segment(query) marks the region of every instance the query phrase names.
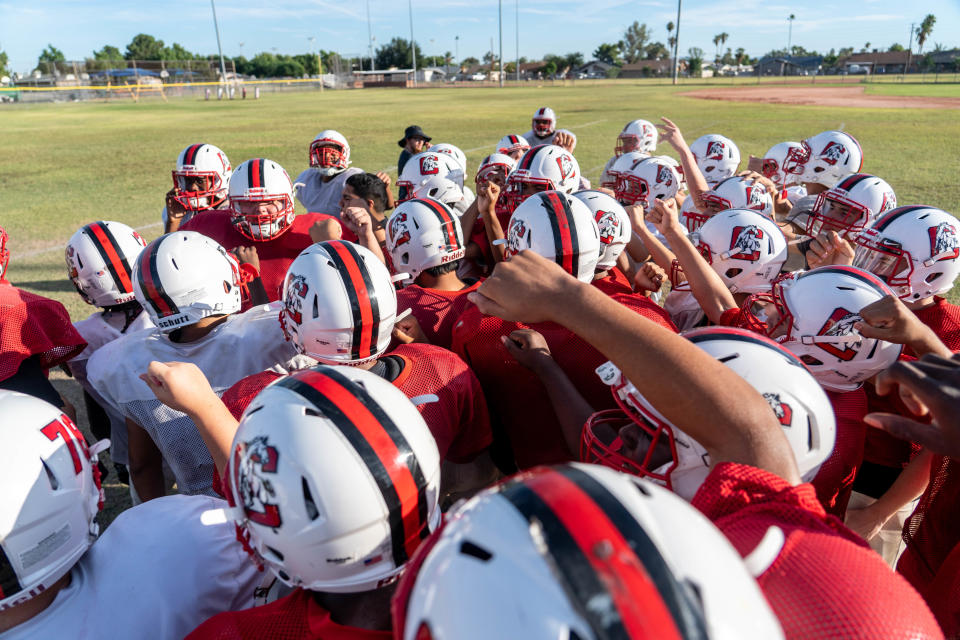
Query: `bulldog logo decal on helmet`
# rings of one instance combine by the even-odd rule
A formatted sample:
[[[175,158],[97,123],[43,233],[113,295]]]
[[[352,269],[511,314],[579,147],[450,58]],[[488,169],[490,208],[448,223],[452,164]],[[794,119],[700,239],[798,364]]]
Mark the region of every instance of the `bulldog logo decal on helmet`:
[[[264,475],[277,473],[278,451],[268,443],[267,436],[259,436],[250,441],[239,445],[234,454],[234,479],[239,495],[233,497],[242,507],[246,516],[250,521],[269,527],[278,527],[283,523],[276,502],[276,493],[270,479]]]
[[[761,243],[764,239],[764,235],[763,230],[754,225],[734,227],[731,238],[730,253],[730,258],[751,261],[756,261],[759,259],[761,250]]]
[[[400,246],[408,243],[411,239],[411,235],[407,226],[408,215],[401,211],[390,218],[390,235],[394,240],[394,246]]]
[[[529,232],[523,220],[515,218],[510,221],[510,225],[508,230],[507,239],[508,252],[513,256],[529,246],[530,242]]]
[[[789,404],[782,401],[779,393],[762,393],[763,396],[770,406],[781,425],[789,427],[792,423],[792,417],[793,411]]]
[[[718,161],[723,159],[725,148],[723,142],[719,141],[710,141],[707,148],[706,157],[708,159]]]
[[[931,251],[931,256],[938,261],[956,259],[960,254],[960,241],[958,241],[958,235],[955,227],[946,222],[942,222],[935,227],[931,226],[928,231],[930,237]]]
[[[302,306],[309,290],[309,285],[307,284],[305,276],[291,273],[288,277],[286,286],[287,294],[285,300],[285,304],[284,313],[290,317],[298,325],[302,323]]]
[[[846,152],[846,148],[837,142],[831,141],[824,148],[820,155],[824,162],[831,165],[835,165],[842,157]]]
[[[564,152],[558,156],[556,160],[559,167],[562,179],[565,179],[570,176],[575,172],[570,156]]]
[[[422,174],[426,175],[439,173],[439,165],[438,158],[433,155],[425,155],[420,158],[421,175]]]
[[[834,337],[842,337],[856,334],[854,324],[863,320],[859,315],[843,308],[836,308],[817,334],[821,336]],[[818,346],[833,355],[845,361],[852,360],[859,351],[858,344],[821,342],[816,342]]]
[[[673,173],[668,166],[664,165],[660,165],[658,169],[657,175],[656,179],[658,184],[664,184],[667,186],[671,186],[673,182]]]
[[[606,244],[610,244],[616,239],[620,225],[620,221],[616,214],[612,212],[602,211],[597,211],[596,218],[599,230],[601,243]]]

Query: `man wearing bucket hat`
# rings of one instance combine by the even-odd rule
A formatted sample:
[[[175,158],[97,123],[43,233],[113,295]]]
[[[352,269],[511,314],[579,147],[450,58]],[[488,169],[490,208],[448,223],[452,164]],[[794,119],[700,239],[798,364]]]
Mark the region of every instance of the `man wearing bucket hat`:
[[[419,125],[412,125],[407,127],[403,138],[398,141],[398,146],[403,148],[398,161],[398,175],[402,172],[407,160],[411,157],[429,148],[429,143],[432,138],[426,135]]]

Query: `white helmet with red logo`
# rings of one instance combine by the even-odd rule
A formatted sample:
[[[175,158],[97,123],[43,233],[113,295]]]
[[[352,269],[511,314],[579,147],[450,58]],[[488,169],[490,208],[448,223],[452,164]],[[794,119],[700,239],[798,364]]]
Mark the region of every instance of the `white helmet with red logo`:
[[[254,241],[267,241],[278,237],[290,228],[295,216],[294,189],[288,174],[277,162],[262,158],[255,158],[242,163],[234,172],[230,181],[229,194],[230,208],[233,215],[232,222],[241,234]]]
[[[740,151],[733,141],[726,137],[718,134],[707,134],[694,141],[689,147],[695,158],[699,169],[708,183],[712,185],[735,175],[739,166],[741,158]]]
[[[335,240],[310,245],[293,261],[287,271],[282,294],[281,324],[285,335],[301,353],[327,364],[359,364],[378,357],[389,347],[397,310],[396,294],[389,271],[372,252],[364,247],[350,242]]]
[[[309,153],[309,160],[310,166],[315,168],[323,176],[331,176],[339,174],[348,168],[351,163],[350,158],[350,147],[345,137],[336,130],[324,130],[318,134],[311,143]]]
[[[857,390],[864,382],[892,365],[901,354],[901,345],[862,336],[853,325],[863,321],[859,314],[861,309],[893,293],[877,276],[857,268],[846,266],[826,266],[781,279],[774,284],[771,293],[751,295],[741,308],[755,319],[766,323],[768,334],[800,358],[825,388],[838,391]]]
[[[202,211],[219,206],[227,197],[232,168],[226,154],[214,145],[202,143],[190,145],[181,151],[177,159],[177,167],[171,172],[175,189],[173,197],[188,211]],[[197,179],[201,179],[201,188],[195,191],[188,189],[190,183]]]
[[[624,153],[615,159],[612,165],[607,171],[609,177],[609,181],[602,182],[601,186],[612,190],[616,190],[616,185],[619,174],[635,167],[641,162],[651,157],[648,153],[640,151],[631,151]]]
[[[689,194],[684,200],[682,205],[678,214],[679,222],[690,232],[697,231],[711,216],[711,214],[704,214],[697,208],[694,198]]]
[[[764,185],[747,177],[736,176],[726,179],[719,183],[712,189],[704,193],[702,197],[705,206],[711,215],[728,209],[741,208],[757,211],[769,218],[773,217],[774,210],[772,198]]]
[[[818,381],[789,350],[766,338],[742,329],[711,327],[691,331],[684,334],[689,340],[734,371],[766,399],[781,425],[796,458],[797,466],[803,480],[809,482],[832,452],[836,436],[836,426],[832,405]],[[598,376],[611,387],[619,409],[598,412],[591,417],[583,430],[580,456],[582,460],[602,464],[657,481],[687,500],[691,500],[709,473],[711,461],[706,449],[682,430],[682,425],[674,425],[656,408],[657,398],[646,399],[612,362],[597,368]],[[634,452],[634,457],[626,455],[626,448],[650,439],[649,447]]]
[[[787,185],[801,182],[801,176],[803,172],[803,165],[801,161],[803,154],[803,147],[800,142],[786,141],[774,145],[765,153],[761,161],[761,173],[772,181],[781,189]]]
[[[396,270],[410,274],[404,283],[410,284],[425,270],[459,261],[465,254],[465,244],[459,220],[443,203],[432,199],[413,199],[400,204],[387,221],[386,245]]]
[[[511,212],[526,198],[523,194],[524,185],[531,185],[543,191],[554,190],[570,195],[579,188],[581,175],[579,166],[574,156],[561,147],[554,145],[539,145],[532,148],[525,153],[508,179],[506,188],[498,200],[498,205],[502,204],[502,211]]]
[[[166,333],[191,325],[208,316],[232,314],[241,308],[242,297],[240,269],[236,258],[211,238],[194,231],[178,231],[161,236],[146,246],[140,253],[133,271],[135,297],[147,312],[156,327]]]
[[[457,146],[447,143],[432,144],[429,151],[439,153],[444,153],[452,157],[460,168],[464,176],[468,173],[467,159],[465,153]]]
[[[475,182],[478,186],[484,184],[492,179],[502,189],[506,184],[507,179],[510,173],[515,169],[517,162],[508,155],[501,153],[495,153],[487,156],[481,161],[475,178]]]
[[[721,278],[732,293],[760,293],[769,291],[772,283],[778,276],[787,257],[787,243],[783,233],[774,221],[755,211],[747,209],[731,209],[712,216],[691,238],[701,254]]]
[[[699,511],[671,493],[644,480],[595,465],[569,464],[555,467],[540,467],[517,475],[485,491],[451,512],[407,567],[392,603],[394,636],[398,640],[521,638],[528,640],[590,640],[602,638],[710,638],[714,640],[782,640],[782,629],[754,578],[727,539]]]
[[[401,202],[415,197],[413,193],[416,188],[427,180],[437,177],[446,178],[454,182],[462,189],[464,176],[462,169],[453,156],[447,153],[439,153],[431,150],[420,153],[408,159],[397,181],[400,195],[397,201]]]
[[[586,205],[591,211],[597,224],[600,238],[601,246],[600,256],[596,266],[597,270],[607,270],[616,266],[619,257],[632,237],[632,226],[630,218],[623,207],[614,198],[603,192],[594,190],[586,190],[573,193],[574,197]]]
[[[532,118],[532,130],[536,136],[542,138],[553,134],[556,128],[556,116],[553,110],[548,107],[540,107],[534,114]]]
[[[97,537],[99,529],[95,519],[103,502],[96,454],[110,445],[107,440],[88,448],[80,429],[60,409],[36,397],[0,389],[0,414],[3,418],[0,440],[4,452],[0,469],[0,563],[0,612],[24,603],[49,589],[78,562]]]
[[[454,182],[446,178],[435,176],[424,181],[412,189],[412,197],[421,199],[429,198],[443,203],[460,214],[471,204],[465,198],[464,191]]]
[[[637,151],[652,154],[657,146],[658,134],[655,126],[647,120],[637,119],[626,124],[618,136],[615,148],[615,153],[618,157],[628,152]]]
[[[287,585],[308,590],[338,593],[360,593],[374,590],[395,580],[419,544],[439,525],[440,458],[434,438],[415,407],[395,385],[370,372],[353,367],[316,366],[279,379],[256,396],[245,411],[235,435],[226,472],[231,513],[238,527],[238,535],[249,551]]]
[[[598,227],[591,209],[575,197],[556,191],[544,191],[529,197],[516,209],[510,219],[506,235],[508,256],[529,249],[543,257],[554,261],[575,277],[584,282],[592,282],[600,254],[601,244]]]
[[[802,181],[831,187],[844,178],[861,170],[863,161],[863,155],[859,143],[853,136],[841,131],[826,131],[804,140],[801,144],[802,149],[791,154],[788,160],[791,164],[803,164]]]
[[[911,302],[950,291],[960,271],[960,225],[955,216],[937,208],[920,205],[899,207],[886,213],[858,236],[854,265],[876,275],[890,286],[901,299]]]
[[[496,153],[510,155],[518,152],[523,153],[531,147],[526,138],[518,134],[508,134],[501,139],[497,145]]]
[[[618,201],[625,205],[632,204],[639,204],[646,209],[652,207],[653,201],[657,199],[666,199],[674,197],[680,189],[681,178],[678,172],[667,162],[660,157],[650,157],[617,173],[617,184],[615,191]]]
[[[806,229],[807,235],[814,237],[825,231],[835,231],[844,237],[854,238],[882,214],[896,207],[897,203],[895,193],[888,183],[882,179],[872,175],[859,173],[849,176],[818,195],[815,206],[808,219]]]
[[[66,246],[65,253],[68,275],[84,301],[98,307],[108,307],[126,303],[135,300],[133,268],[146,243],[136,231],[122,223],[110,221],[98,221],[84,226],[71,237]]]

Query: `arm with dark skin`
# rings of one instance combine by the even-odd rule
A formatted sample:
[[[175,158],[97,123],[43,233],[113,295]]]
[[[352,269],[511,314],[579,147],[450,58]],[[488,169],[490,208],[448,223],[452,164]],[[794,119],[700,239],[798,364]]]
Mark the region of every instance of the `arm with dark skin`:
[[[715,463],[729,461],[750,465],[767,470],[796,485],[800,482],[793,452],[768,404],[756,390],[731,370],[680,336],[629,310],[590,285],[579,282],[557,265],[529,251],[525,251],[496,266],[492,276],[468,296],[483,313],[519,322],[557,322],[586,340],[614,363],[647,399],[651,400],[664,416],[704,446]]]
[[[250,301],[253,306],[268,304],[269,300],[261,278],[258,276],[246,284],[250,299]],[[249,264],[255,268],[259,274],[260,268],[259,257],[255,246],[244,246],[235,248],[234,253],[241,264]]]
[[[500,194],[500,187],[495,182],[487,182],[483,187],[478,189],[477,199],[478,211],[482,214],[486,233],[495,262],[502,262],[506,256],[506,246],[496,241],[505,239],[505,235],[495,210],[496,204]]]
[[[131,481],[138,495],[143,502],[165,496],[162,455],[150,436],[140,425],[127,418],[129,473]]]
[[[395,198],[390,187],[392,182],[390,176],[384,172],[377,172],[375,175],[385,184],[386,190],[387,200],[384,206],[387,210],[395,208],[396,204]]]

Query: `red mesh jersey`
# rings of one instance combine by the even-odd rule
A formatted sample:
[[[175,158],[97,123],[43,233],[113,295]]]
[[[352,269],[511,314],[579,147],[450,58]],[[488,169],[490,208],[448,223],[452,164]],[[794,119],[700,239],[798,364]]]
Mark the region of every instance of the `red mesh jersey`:
[[[459,291],[446,291],[414,285],[407,286],[397,292],[397,300],[398,314],[408,308],[416,318],[430,343],[447,349],[451,348],[452,340],[451,336],[453,325],[468,302],[467,293],[476,290],[480,283],[479,282]]]
[[[82,352],[87,346],[86,342],[73,326],[68,313],[61,303],[20,289],[4,281],[0,285],[0,380],[6,380],[15,374],[24,360],[39,355],[42,368],[48,369],[67,361]]]
[[[915,315],[937,335],[946,345],[950,350],[955,352],[960,351],[960,306],[949,303],[943,298],[936,295],[934,305],[915,311]]]
[[[279,237],[268,241],[256,242],[245,237],[231,224],[231,212],[225,211],[207,211],[194,217],[183,225],[179,230],[199,232],[213,239],[229,251],[241,246],[255,246],[259,257],[261,279],[269,300],[274,301],[280,299],[281,289],[288,267],[301,251],[313,243],[308,231],[314,222],[328,216],[324,214],[303,214],[296,216],[289,229]],[[251,306],[247,300],[241,310],[246,310]]]
[[[578,457],[568,450],[549,398],[538,377],[510,357],[500,338],[519,328],[532,328],[543,334],[556,361],[594,410],[611,409],[616,406],[609,388],[595,375],[595,369],[607,359],[589,344],[560,325],[553,323],[522,324],[504,321],[496,317],[484,315],[470,303],[455,325],[453,332],[453,348],[475,372],[482,386],[494,420],[498,420],[509,439],[516,462],[522,470],[540,464],[551,464],[574,460]],[[637,295],[613,295],[613,299],[639,314],[668,329],[676,331],[665,311],[645,297]]]
[[[373,631],[340,625],[333,621],[329,612],[319,605],[311,593],[302,589],[298,589],[291,594],[266,605],[238,611],[221,613],[203,623],[187,636],[187,640],[259,640],[268,638],[275,640],[388,640],[392,638],[391,631]]]
[[[857,471],[862,463],[866,425],[863,419],[867,412],[867,397],[863,389],[847,392],[838,392],[826,390],[836,418],[836,440],[832,453],[824,462],[811,483],[814,487],[818,498],[827,512],[843,520],[847,505],[853,489],[853,482]]]
[[[711,472],[692,501],[726,536],[741,555],[745,556],[755,549],[770,527],[780,527],[785,537],[784,545],[772,564],[759,576],[758,582],[789,639],[831,640],[861,639],[868,640],[928,639],[944,638],[936,621],[919,595],[902,577],[890,571],[881,558],[837,519],[826,514],[809,483],[793,487],[778,476],[750,466],[732,463],[720,463]]]
[[[385,355],[397,357],[403,361],[402,372],[393,382],[408,398],[432,394],[438,396],[438,401],[421,404],[417,407],[436,440],[441,457],[455,463],[469,462],[490,445],[492,438],[488,409],[479,381],[463,360],[450,351],[431,345],[413,343],[400,346]],[[222,399],[235,418],[239,419],[243,411],[261,390],[281,375],[270,371],[265,371],[242,379],[223,394]]]
[[[960,519],[957,515],[960,504],[960,462],[947,457],[936,457],[932,463],[929,483],[914,512],[906,522],[903,533],[907,546],[896,568],[926,599],[948,637],[960,637]]]
[[[632,284],[625,274],[617,267],[612,267],[607,273],[605,277],[593,280],[592,284],[607,295],[611,296],[615,294],[633,295],[633,291]]]
[[[478,216],[472,229],[469,236],[468,241],[476,244],[480,250],[482,257],[482,261],[493,269],[494,261],[482,218]],[[506,213],[504,214],[497,214],[502,230],[506,234],[509,225],[509,221],[512,214]]]

